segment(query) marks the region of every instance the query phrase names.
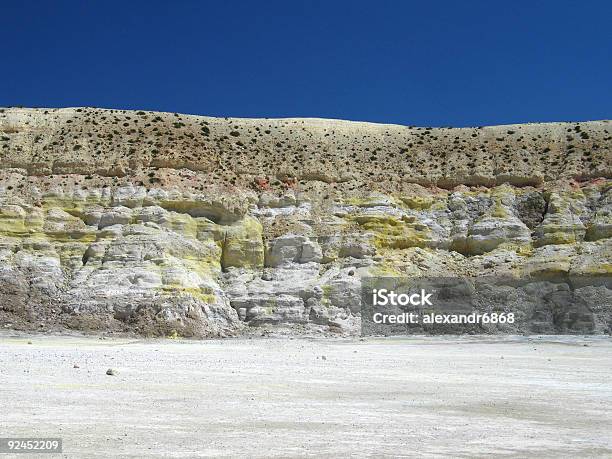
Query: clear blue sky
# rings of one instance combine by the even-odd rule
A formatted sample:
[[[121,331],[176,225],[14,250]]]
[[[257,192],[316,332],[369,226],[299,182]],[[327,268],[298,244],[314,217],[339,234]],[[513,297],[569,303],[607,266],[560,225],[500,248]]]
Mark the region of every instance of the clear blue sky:
[[[233,117],[325,117],[428,126],[461,126],[521,122],[612,118],[612,1],[404,1],[400,0],[304,1],[154,1],[30,1],[3,1],[0,31],[0,105],[44,106],[48,107],[79,106],[156,110]]]

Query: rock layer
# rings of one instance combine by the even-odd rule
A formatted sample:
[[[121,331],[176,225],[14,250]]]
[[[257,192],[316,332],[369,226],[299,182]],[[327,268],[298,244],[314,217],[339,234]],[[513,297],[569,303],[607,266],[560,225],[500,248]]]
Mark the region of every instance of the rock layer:
[[[612,328],[612,125],[607,121],[518,125],[475,128],[422,128],[314,119],[222,119],[155,112],[90,109],[10,109],[0,109],[0,320],[6,327],[46,329],[59,326],[83,330],[126,331],[147,335],[226,336],[249,332],[253,327],[289,325],[292,330],[319,329],[342,333],[359,333],[361,281],[365,276],[496,276],[523,281],[522,287],[500,284],[487,307],[515,311],[519,319],[513,326],[480,328],[479,332],[562,333],[609,333]],[[536,304],[525,299],[526,290],[536,291],[542,301]]]

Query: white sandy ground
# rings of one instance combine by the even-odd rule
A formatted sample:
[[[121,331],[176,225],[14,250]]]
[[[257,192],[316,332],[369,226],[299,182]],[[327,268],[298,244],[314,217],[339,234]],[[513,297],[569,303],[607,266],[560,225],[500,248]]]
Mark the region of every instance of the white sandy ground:
[[[4,334],[0,336],[0,436],[63,437],[65,457],[201,457],[205,456],[296,457],[398,456],[509,457],[612,457],[612,342],[611,338],[555,337],[466,337],[418,337],[407,339],[235,339],[204,341],[140,340]],[[116,376],[106,376],[107,368],[116,368]]]

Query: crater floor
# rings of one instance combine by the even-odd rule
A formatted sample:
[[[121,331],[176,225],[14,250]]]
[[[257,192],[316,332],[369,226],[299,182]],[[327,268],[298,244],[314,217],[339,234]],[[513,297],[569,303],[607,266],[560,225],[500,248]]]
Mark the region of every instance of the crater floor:
[[[3,334],[0,340],[0,383],[3,407],[0,425],[3,436],[62,437],[65,457],[233,457],[366,457],[429,456],[478,457],[610,457],[612,453],[612,387],[609,383],[612,364],[612,341],[602,337],[465,337],[416,337],[409,339],[239,339],[199,341],[133,340]],[[113,377],[105,374],[110,367],[117,372]]]

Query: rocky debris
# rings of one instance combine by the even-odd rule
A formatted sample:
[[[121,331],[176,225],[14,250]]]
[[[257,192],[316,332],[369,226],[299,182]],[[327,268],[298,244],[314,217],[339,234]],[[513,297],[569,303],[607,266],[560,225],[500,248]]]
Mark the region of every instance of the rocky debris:
[[[239,120],[156,113],[90,109],[1,109],[0,124],[0,323],[19,329],[60,328],[183,337],[232,336],[256,327],[291,327],[296,331],[311,329],[343,334],[359,334],[362,279],[367,276],[492,277],[521,280],[523,284],[501,283],[490,291],[490,304],[515,311],[520,319],[511,333],[609,333],[612,329],[612,224],[611,139],[609,122],[535,124],[467,129],[434,129],[321,120]],[[540,292],[536,304],[527,297],[535,291]],[[489,328],[475,331],[493,333],[501,329]]]
[[[322,253],[319,245],[315,240],[314,242],[303,236],[288,234],[274,239],[268,243],[266,252],[265,263],[266,267],[278,267],[293,263],[297,263],[301,264],[310,262],[319,263],[322,257]]]

